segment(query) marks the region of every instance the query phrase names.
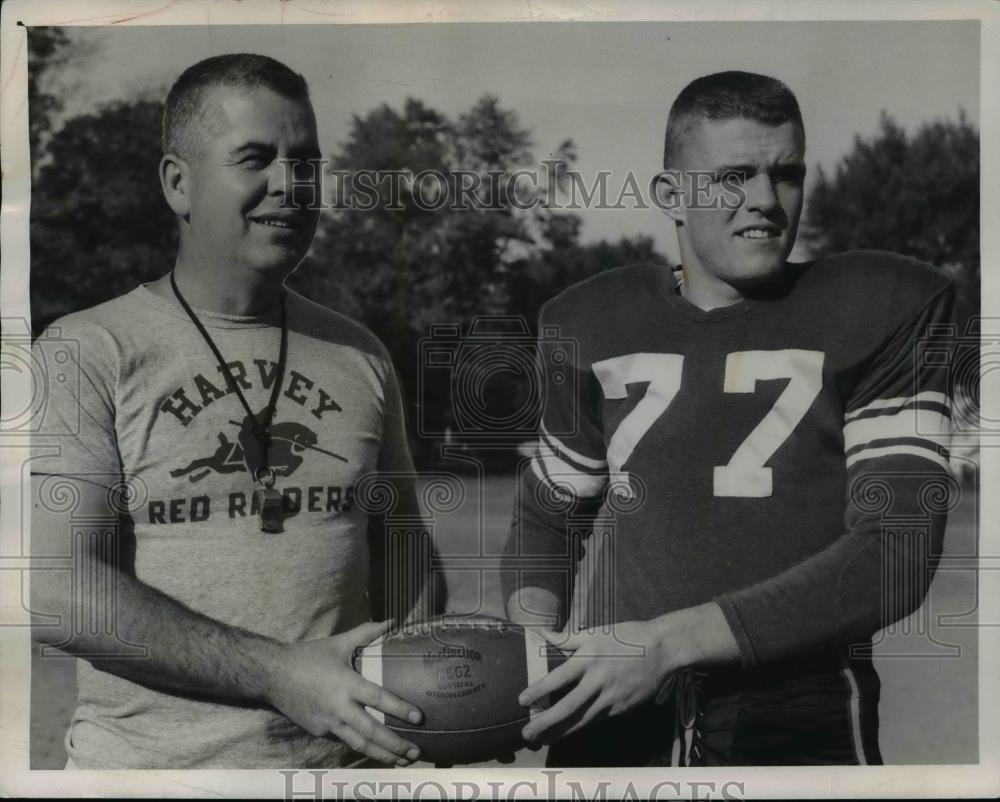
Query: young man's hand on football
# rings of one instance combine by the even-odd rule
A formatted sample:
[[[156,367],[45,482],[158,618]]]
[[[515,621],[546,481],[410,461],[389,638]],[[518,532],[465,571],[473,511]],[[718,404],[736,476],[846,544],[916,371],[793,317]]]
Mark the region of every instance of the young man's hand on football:
[[[541,697],[561,691],[568,691],[548,709],[533,718],[521,733],[528,743],[551,742],[581,729],[596,718],[620,715],[654,697],[671,673],[689,666],[715,664],[734,661],[739,658],[738,647],[720,608],[714,602],[667,614],[649,621],[618,622],[609,631],[575,632],[539,631],[549,642],[564,651],[573,652],[568,660],[522,692],[518,700],[527,707]]]

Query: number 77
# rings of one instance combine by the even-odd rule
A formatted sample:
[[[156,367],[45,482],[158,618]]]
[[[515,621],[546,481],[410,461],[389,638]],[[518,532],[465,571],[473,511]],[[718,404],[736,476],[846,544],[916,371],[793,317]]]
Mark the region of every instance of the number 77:
[[[757,498],[769,497],[773,492],[772,469],[764,465],[786,440],[808,411],[822,387],[823,352],[793,349],[770,351],[744,351],[727,354],[723,391],[730,393],[749,393],[755,391],[757,381],[786,378],[790,381],[770,410],[736,450],[727,465],[714,467],[713,485],[715,496]],[[621,467],[628,461],[642,437],[667,409],[681,388],[684,356],[675,354],[635,353],[594,363],[592,367],[607,399],[626,399],[628,384],[647,383],[646,391],[633,410],[623,419],[610,439],[608,446],[609,469],[618,482],[629,479]]]

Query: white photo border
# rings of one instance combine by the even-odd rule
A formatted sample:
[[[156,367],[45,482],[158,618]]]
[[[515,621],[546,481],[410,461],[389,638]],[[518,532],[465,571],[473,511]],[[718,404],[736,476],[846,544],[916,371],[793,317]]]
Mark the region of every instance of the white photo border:
[[[290,789],[300,798],[320,798],[311,792],[318,778],[324,799],[399,791],[399,783],[425,784],[427,798],[439,798],[434,782],[451,796],[486,799],[528,799],[570,795],[569,780],[576,781],[590,799],[603,787],[606,798],[655,793],[661,798],[995,797],[1000,794],[1000,628],[979,628],[979,765],[950,766],[884,766],[836,768],[592,769],[558,773],[542,769],[399,769],[379,771],[329,770],[319,777],[308,771],[29,771],[30,632],[21,602],[23,561],[21,555],[23,493],[20,477],[27,441],[4,435],[2,442],[0,522],[0,607],[7,618],[24,624],[0,628],[0,794],[18,796],[216,797],[287,798]],[[479,22],[610,21],[946,20],[971,19],[981,22],[981,212],[982,314],[997,316],[996,330],[983,335],[1000,335],[1000,269],[992,268],[1000,254],[1000,163],[1000,4],[967,0],[953,2],[821,0],[807,4],[784,0],[740,2],[554,2],[539,0],[487,2],[342,2],[247,0],[113,1],[11,0],[3,5],[0,26],[0,139],[2,143],[3,201],[0,223],[0,295],[4,319],[28,320],[30,167],[28,153],[26,31],[18,22],[31,26],[278,25],[316,25]],[[983,492],[980,498],[980,616],[984,622],[1000,622],[1000,530],[1000,494]],[[22,377],[2,371],[3,403],[17,405],[30,391]],[[1000,473],[998,449],[982,449],[981,486],[985,490]],[[983,383],[982,411],[987,420],[1000,420],[1000,395]]]

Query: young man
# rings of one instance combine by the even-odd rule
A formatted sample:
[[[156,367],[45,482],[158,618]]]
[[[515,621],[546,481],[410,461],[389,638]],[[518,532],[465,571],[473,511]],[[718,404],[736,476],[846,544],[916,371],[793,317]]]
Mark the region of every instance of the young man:
[[[638,266],[605,273],[567,290],[544,307],[541,322],[577,342],[575,379],[548,386],[537,454],[523,474],[506,554],[505,591],[510,617],[551,627],[566,625],[578,532],[592,532],[586,563],[599,568],[578,580],[582,619],[547,636],[573,656],[521,695],[526,706],[552,691],[558,700],[545,712],[534,712],[523,734],[530,740],[550,743],[551,766],[880,763],[877,738],[878,679],[870,660],[870,638],[880,627],[915,610],[926,593],[943,538],[946,505],[931,497],[948,487],[949,398],[945,370],[922,365],[917,347],[931,326],[949,321],[953,291],[948,280],[930,267],[886,252],[855,252],[803,264],[787,263],[803,204],[804,131],[796,98],[782,82],[759,75],[728,71],[695,80],[678,96],[669,115],[659,199],[676,226],[683,266],[679,283],[665,267]],[[908,532],[893,530],[889,518],[907,520]]]
[[[171,90],[165,105],[160,182],[179,225],[179,250],[173,272],[124,296],[57,321],[60,338],[79,342],[78,380],[48,385],[45,431],[78,431],[67,438],[44,433],[35,439],[33,536],[35,554],[74,554],[79,569],[71,575],[38,571],[32,578],[37,639],[80,656],[79,701],[66,740],[71,768],[198,768],[337,767],[372,760],[405,766],[419,751],[376,721],[379,713],[420,720],[419,711],[361,678],[349,665],[353,649],[376,638],[388,625],[369,621],[378,601],[368,595],[382,534],[362,498],[376,472],[395,484],[398,514],[418,513],[398,386],[388,353],[370,331],[282,287],[309,249],[319,217],[307,160],[320,157],[315,120],[304,79],[272,58],[240,53],[208,59],[185,70]],[[66,487],[73,487],[75,505],[58,505]]]

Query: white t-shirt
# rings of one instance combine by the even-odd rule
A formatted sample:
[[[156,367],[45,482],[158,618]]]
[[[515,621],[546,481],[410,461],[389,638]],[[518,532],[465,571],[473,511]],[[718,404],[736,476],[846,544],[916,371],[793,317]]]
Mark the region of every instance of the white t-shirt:
[[[134,562],[126,547],[122,567],[184,605],[224,623],[286,641],[314,638],[347,630],[370,619],[368,515],[353,498],[360,479],[377,471],[413,475],[397,381],[386,348],[361,325],[289,291],[287,299],[288,343],[286,368],[272,426],[269,458],[285,508],[284,532],[262,533],[253,503],[254,486],[237,439],[246,413],[203,338],[177,304],[140,287],[126,295],[56,321],[42,338],[60,338],[78,358],[79,371],[62,370],[63,380],[50,382],[41,433],[33,441],[32,473],[71,476],[108,486],[123,478],[130,488],[129,516],[134,527]],[[66,740],[69,757],[82,768],[215,768],[337,767],[360,759],[338,740],[312,737],[273,710],[160,692],[101,671],[80,660],[79,699]],[[266,406],[275,376],[280,343],[279,312],[260,319],[194,310],[223,355],[255,414]]]

